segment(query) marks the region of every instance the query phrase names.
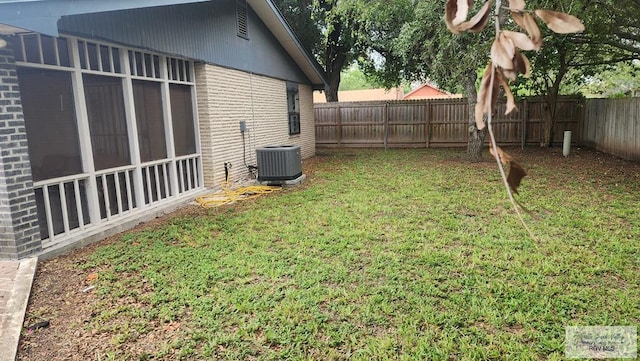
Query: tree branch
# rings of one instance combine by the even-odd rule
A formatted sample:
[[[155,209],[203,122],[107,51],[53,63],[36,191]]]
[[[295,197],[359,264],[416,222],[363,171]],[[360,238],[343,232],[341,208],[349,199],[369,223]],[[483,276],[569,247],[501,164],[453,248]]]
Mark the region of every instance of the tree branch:
[[[629,56],[631,57],[617,58],[605,61],[602,61],[590,63],[568,63],[567,65],[571,67],[584,67],[602,65],[607,65],[619,63],[621,62],[635,60],[639,58],[637,57]]]
[[[537,238],[527,225],[521,213],[510,186],[502,162],[495,137],[492,128],[492,110],[490,105],[487,117],[487,129],[490,136],[490,146],[493,150],[493,154],[498,166],[505,187],[510,201],[513,206],[514,210],[520,221],[533,240],[537,242]],[[494,19],[495,25],[496,39],[501,30],[500,14],[502,0],[496,0]],[[493,63],[491,71],[488,99],[493,99],[494,82],[496,81],[495,76],[496,72],[494,68],[498,67]]]
[[[634,59],[640,59],[640,48],[635,47],[621,42],[616,42],[611,40],[607,40],[603,42],[603,43],[629,52],[636,55],[634,55]]]
[[[636,41],[640,41],[640,34],[635,33],[618,31],[619,32],[614,32],[614,36],[615,35],[624,39],[629,40]],[[640,27],[636,30],[640,31]]]

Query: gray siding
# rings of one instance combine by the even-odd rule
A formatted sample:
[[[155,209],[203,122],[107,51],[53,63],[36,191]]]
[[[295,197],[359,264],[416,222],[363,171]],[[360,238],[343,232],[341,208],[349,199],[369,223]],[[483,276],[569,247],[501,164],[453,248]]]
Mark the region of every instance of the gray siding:
[[[167,6],[67,16],[62,17],[58,24],[60,32],[105,40],[156,51],[183,56],[208,63],[291,81],[308,84],[309,81],[301,70],[255,13],[249,8],[248,21],[249,41],[237,36],[235,0],[216,0],[211,2]]]
[[[65,15],[111,11],[132,8],[131,4],[134,0],[84,0],[80,1],[74,0],[43,0],[39,1],[29,0],[0,0],[0,23],[14,26],[25,29],[50,35],[58,35],[57,21],[60,16]],[[135,0],[135,7],[140,8],[152,6],[169,5],[181,3],[190,3],[207,0]]]

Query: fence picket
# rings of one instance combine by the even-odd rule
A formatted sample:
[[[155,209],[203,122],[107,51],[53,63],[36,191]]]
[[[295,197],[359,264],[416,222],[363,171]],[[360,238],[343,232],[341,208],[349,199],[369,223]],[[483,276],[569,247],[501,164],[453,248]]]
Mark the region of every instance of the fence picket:
[[[439,147],[466,146],[468,137],[468,104],[466,99],[433,99],[435,100],[391,101],[314,104],[314,111],[316,122],[316,146],[321,147]],[[512,113],[504,116],[505,104],[499,104],[493,123],[499,143],[505,145],[531,145],[540,143],[541,127],[545,109],[544,100],[539,98],[527,98],[517,104],[523,113]],[[560,97],[556,124],[554,128],[554,143],[561,143],[564,130],[573,130],[575,143],[580,142],[582,115],[581,108],[583,99],[575,97]]]
[[[584,124],[579,128],[585,144],[598,150],[631,160],[640,161],[640,120],[640,98],[610,99],[590,99],[586,102],[584,112]]]

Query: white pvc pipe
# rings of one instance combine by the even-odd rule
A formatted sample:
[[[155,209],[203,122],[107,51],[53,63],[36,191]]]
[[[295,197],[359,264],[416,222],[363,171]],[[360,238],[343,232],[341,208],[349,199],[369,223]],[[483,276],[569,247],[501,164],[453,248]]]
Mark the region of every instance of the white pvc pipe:
[[[571,131],[566,131],[564,132],[563,147],[563,156],[567,157],[568,156],[570,152],[571,138]]]

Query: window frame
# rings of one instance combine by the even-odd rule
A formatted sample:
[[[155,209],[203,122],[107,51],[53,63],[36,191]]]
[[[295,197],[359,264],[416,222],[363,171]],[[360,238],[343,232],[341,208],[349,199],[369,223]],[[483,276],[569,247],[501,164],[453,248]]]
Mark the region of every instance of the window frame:
[[[78,128],[77,111],[75,107],[75,97],[72,78],[70,72],[57,69],[27,67],[19,65],[17,69],[21,91],[22,102],[28,141],[30,146],[29,153],[33,178],[35,182],[80,174],[82,174],[82,155]],[[60,82],[53,87],[32,86],[37,95],[29,92],[31,90],[29,82],[32,76],[48,77]],[[50,135],[60,131],[60,127],[65,127],[68,132],[62,132],[69,138],[61,144],[53,145],[49,142],[60,141],[60,134],[54,137]],[[60,109],[52,109],[46,113],[46,119],[42,118],[43,106],[48,102],[54,103],[59,102]],[[47,99],[35,99],[43,93],[50,93]],[[59,97],[52,94],[57,92]],[[61,154],[57,154],[62,150]]]
[[[301,134],[300,107],[299,102],[299,84],[294,82],[287,82],[287,100],[288,122],[288,130],[290,136],[299,135]]]

